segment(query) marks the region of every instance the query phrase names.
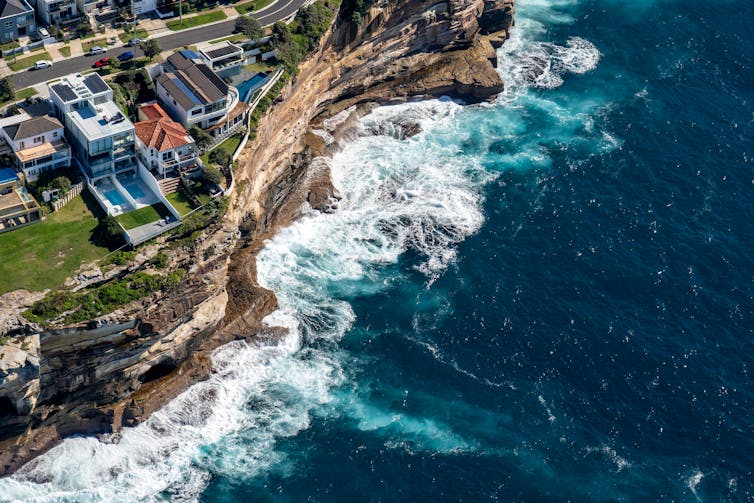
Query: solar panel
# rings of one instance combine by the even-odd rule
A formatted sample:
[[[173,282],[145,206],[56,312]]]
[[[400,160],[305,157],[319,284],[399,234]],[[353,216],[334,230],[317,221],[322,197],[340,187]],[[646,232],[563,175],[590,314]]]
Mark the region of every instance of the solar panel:
[[[89,90],[93,93],[98,93],[109,90],[109,87],[107,85],[97,73],[93,73],[84,78],[84,83]]]
[[[216,58],[232,54],[239,52],[236,47],[230,46],[225,46],[220,48],[211,50],[206,53],[211,57],[209,58]]]
[[[72,88],[67,85],[63,84],[55,84],[51,86],[51,87],[55,92],[64,102],[68,102],[76,99],[77,95]]]

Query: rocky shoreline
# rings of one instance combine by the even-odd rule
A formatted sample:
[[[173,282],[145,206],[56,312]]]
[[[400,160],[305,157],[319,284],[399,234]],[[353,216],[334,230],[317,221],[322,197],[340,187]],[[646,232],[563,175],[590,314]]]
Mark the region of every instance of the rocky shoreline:
[[[274,293],[257,285],[255,256],[270,236],[297,218],[305,204],[322,211],[335,211],[339,195],[331,183],[328,161],[357,120],[377,105],[450,95],[471,103],[491,99],[504,89],[496,69],[495,48],[504,42],[513,23],[513,0],[451,0],[444,2],[417,0],[375,1],[358,26],[339,18],[323,38],[319,48],[302,64],[300,74],[284,89],[281,97],[259,124],[256,139],[245,148],[236,180],[238,187],[221,229],[201,237],[193,254],[175,260],[188,260],[189,277],[177,290],[163,293],[107,316],[105,321],[15,336],[0,349],[0,475],[11,473],[69,435],[111,433],[144,421],[150,414],[212,371],[211,352],[231,340],[244,339],[257,344],[274,344],[280,334],[279,329],[263,326],[262,319],[278,306]],[[34,296],[3,295],[0,317],[18,317],[23,300]],[[404,124],[404,135],[417,134],[416,126]],[[202,261],[202,250],[217,250],[211,258]]]

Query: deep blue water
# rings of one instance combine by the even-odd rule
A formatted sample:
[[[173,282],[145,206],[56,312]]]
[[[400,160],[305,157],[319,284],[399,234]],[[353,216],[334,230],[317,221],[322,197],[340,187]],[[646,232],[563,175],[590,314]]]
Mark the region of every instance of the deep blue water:
[[[344,197],[337,214],[311,214],[273,239],[259,257],[260,281],[277,292],[281,308],[268,322],[290,328],[290,336],[278,348],[253,348],[237,342],[216,353],[217,376],[195,387],[112,446],[82,439],[68,441],[5,486],[17,496],[65,500],[197,499],[201,501],[750,501],[754,499],[754,338],[754,192],[754,3],[747,1],[622,1],[519,0],[516,33],[499,54],[508,92],[494,105],[465,108],[446,100],[381,109],[364,120],[364,133],[333,159],[333,176]],[[418,121],[424,132],[404,140],[394,125]]]

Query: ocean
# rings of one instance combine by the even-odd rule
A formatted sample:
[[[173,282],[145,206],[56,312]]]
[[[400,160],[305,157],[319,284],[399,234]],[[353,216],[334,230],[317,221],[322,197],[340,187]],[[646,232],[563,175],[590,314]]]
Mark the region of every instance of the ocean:
[[[0,484],[0,501],[83,501],[750,501],[754,500],[754,258],[754,29],[754,3],[749,0],[519,0],[513,37],[498,53],[506,90],[495,103],[465,107],[448,99],[381,108],[361,121],[362,133],[332,159],[333,180],[344,197],[335,214],[311,212],[269,241],[257,260],[261,284],[277,292],[281,308],[266,321],[290,329],[280,346],[259,348],[238,341],[215,351],[216,375],[192,388],[112,445],[89,438],[71,438]],[[421,133],[404,139],[399,124],[420,124]]]

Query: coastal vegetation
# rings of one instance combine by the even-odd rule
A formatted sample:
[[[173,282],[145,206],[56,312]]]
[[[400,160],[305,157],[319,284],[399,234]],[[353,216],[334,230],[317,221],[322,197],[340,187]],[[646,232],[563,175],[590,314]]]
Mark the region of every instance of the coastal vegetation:
[[[63,290],[52,293],[36,303],[25,313],[25,317],[31,321],[47,326],[54,320],[62,317],[65,324],[79,323],[110,313],[129,302],[143,298],[152,293],[159,291],[169,291],[178,286],[185,272],[181,269],[177,269],[164,274],[152,274],[142,271],[138,271],[123,278],[98,287],[82,290],[78,292]]]

